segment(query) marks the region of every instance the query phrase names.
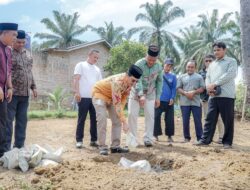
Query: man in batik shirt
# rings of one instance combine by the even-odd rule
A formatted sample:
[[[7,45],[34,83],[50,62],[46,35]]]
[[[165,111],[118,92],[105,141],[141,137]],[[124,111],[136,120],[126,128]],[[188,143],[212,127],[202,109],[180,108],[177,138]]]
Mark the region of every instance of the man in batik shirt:
[[[136,83],[142,74],[142,70],[136,65],[132,65],[129,69],[127,73],[120,74],[111,76],[105,79],[98,81],[93,88],[92,99],[96,111],[97,125],[98,139],[100,151],[100,155],[108,155],[108,149],[106,145],[106,135],[107,119],[107,115],[106,111],[108,111],[112,122],[111,148],[111,153],[125,153],[130,150],[120,147],[121,131],[121,126],[125,132],[128,130],[128,127],[126,119],[124,115],[123,110],[127,101],[127,98],[129,94],[131,89]]]

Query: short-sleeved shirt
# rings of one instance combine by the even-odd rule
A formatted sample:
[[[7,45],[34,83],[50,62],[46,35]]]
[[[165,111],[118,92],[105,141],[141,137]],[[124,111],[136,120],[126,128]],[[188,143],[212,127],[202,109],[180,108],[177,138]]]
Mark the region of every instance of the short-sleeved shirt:
[[[187,92],[190,92],[196,90],[200,88],[205,88],[205,84],[203,79],[202,76],[197,73],[190,75],[186,73],[185,73],[178,78],[177,89],[180,88]],[[186,96],[180,95],[180,105],[183,106],[196,106],[200,107],[201,104],[200,99],[200,95],[198,94],[196,94],[193,99],[193,100],[188,99]]]
[[[86,61],[84,62],[79,62],[76,66],[74,71],[74,75],[80,75],[79,88],[80,94],[82,98],[91,98],[92,96],[92,89],[96,82],[102,79],[102,77],[100,69],[95,65],[92,65]]]

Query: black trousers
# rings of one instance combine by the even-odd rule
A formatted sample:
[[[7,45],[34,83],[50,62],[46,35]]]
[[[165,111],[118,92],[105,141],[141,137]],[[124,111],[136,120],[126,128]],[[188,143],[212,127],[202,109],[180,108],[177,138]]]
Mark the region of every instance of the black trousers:
[[[162,135],[161,120],[161,116],[164,111],[165,113],[164,119],[165,121],[165,134],[168,136],[173,136],[174,134],[174,105],[169,106],[169,102],[167,102],[161,101],[159,107],[155,109],[154,129],[154,136],[158,136]]]
[[[208,103],[208,111],[207,116],[205,120],[205,122],[203,134],[201,140],[203,143],[210,144],[212,141],[215,131],[218,118],[219,113],[220,114],[225,128],[223,137],[222,142],[224,144],[232,145],[233,141],[234,129],[234,99],[230,98],[216,97],[218,98],[211,98]]]
[[[7,115],[7,102],[6,100],[2,101],[4,102],[0,101],[0,158],[3,155],[6,150],[5,151],[6,135],[6,131]]]
[[[10,150],[11,149],[11,145],[13,130],[13,122],[15,119],[15,123],[14,130],[15,128],[14,141],[14,147],[21,148],[23,147],[25,142],[26,136],[27,121],[28,121],[27,115],[29,103],[29,96],[13,96],[11,101],[7,106],[8,118],[6,126],[6,150]]]
[[[90,119],[90,129],[91,141],[97,141],[97,127],[96,114],[95,109],[92,103],[92,99],[90,98],[81,98],[81,100],[78,104],[78,119],[76,133],[76,140],[77,142],[81,142],[83,141],[84,133],[84,129],[86,118],[89,111]]]

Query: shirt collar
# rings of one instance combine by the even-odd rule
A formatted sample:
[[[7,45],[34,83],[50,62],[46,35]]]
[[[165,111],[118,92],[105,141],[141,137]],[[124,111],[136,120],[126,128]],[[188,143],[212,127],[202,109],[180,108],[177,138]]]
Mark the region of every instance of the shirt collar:
[[[0,46],[4,48],[6,48],[8,46],[4,45],[0,40]]]
[[[17,53],[20,53],[21,54],[26,52],[26,49],[24,48],[20,51],[18,51],[13,48],[13,51]]]
[[[224,57],[218,60],[217,58],[216,61],[221,61],[225,60],[226,56],[226,54]]]

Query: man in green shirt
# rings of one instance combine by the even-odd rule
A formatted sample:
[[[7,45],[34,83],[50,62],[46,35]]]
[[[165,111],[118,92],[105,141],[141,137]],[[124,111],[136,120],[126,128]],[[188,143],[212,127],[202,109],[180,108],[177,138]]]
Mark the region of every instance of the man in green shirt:
[[[146,147],[152,146],[153,139],[154,121],[154,108],[159,107],[160,103],[160,97],[162,89],[162,66],[157,60],[159,52],[159,48],[153,44],[148,47],[148,51],[146,57],[139,60],[134,64],[138,66],[143,70],[143,74],[136,86],[132,88],[129,99],[128,106],[128,122],[129,128],[132,134],[137,138],[137,120],[139,113],[140,107],[144,107],[145,120],[145,124],[144,143]]]

